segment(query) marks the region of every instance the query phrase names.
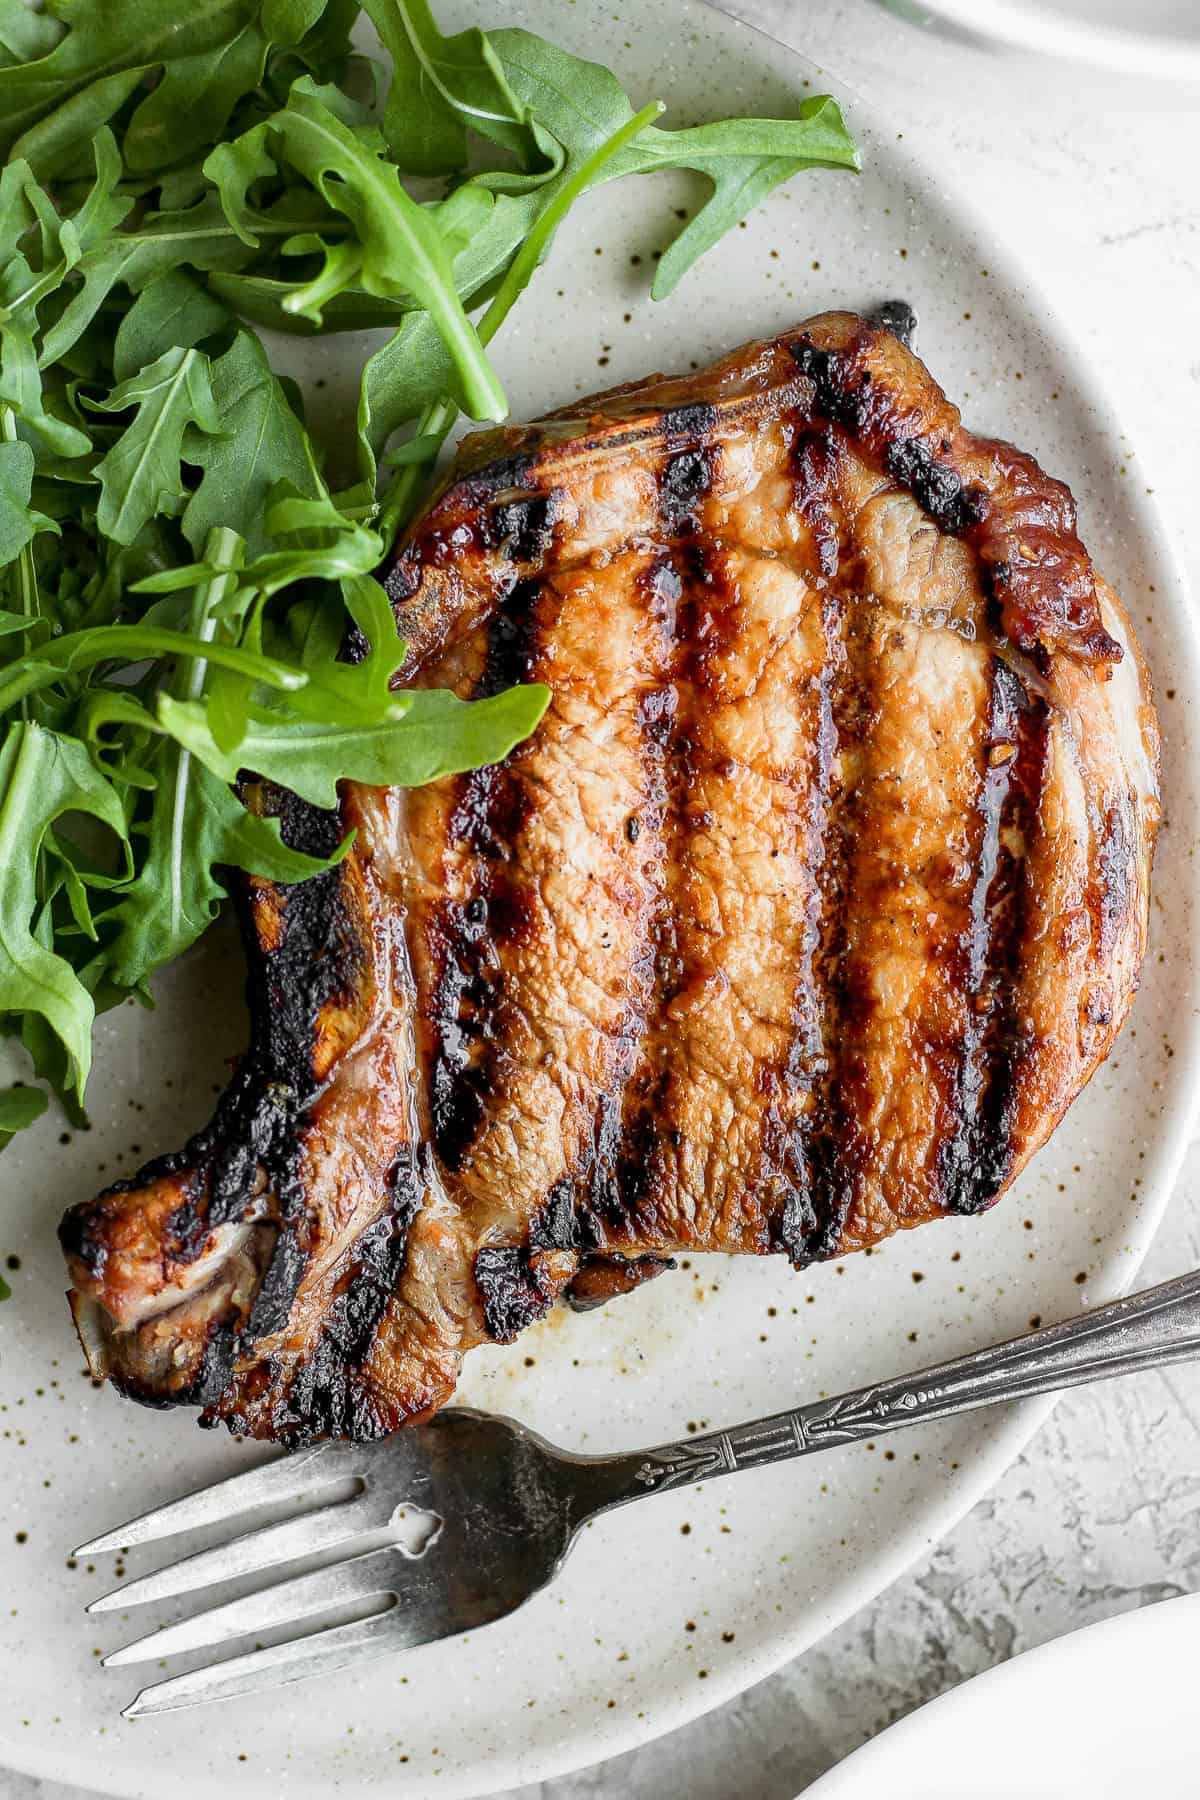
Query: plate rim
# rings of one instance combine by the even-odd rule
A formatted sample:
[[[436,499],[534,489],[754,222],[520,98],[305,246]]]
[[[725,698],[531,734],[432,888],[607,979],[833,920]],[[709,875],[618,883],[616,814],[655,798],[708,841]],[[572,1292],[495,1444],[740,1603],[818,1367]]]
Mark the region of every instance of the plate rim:
[[[733,1656],[703,1684],[660,1699],[651,1718],[640,1720],[623,1711],[594,1723],[584,1743],[566,1737],[534,1750],[523,1767],[520,1748],[478,1759],[468,1768],[440,1773],[436,1791],[447,1800],[469,1800],[588,1769],[683,1728],[749,1690],[812,1647],[883,1593],[952,1529],[987,1494],[1048,1418],[1059,1396],[1051,1395],[1006,1406],[996,1434],[942,1498],[893,1541],[889,1552],[872,1562],[865,1586],[847,1587],[822,1609],[811,1608],[795,1626],[783,1621],[768,1645]],[[858,110],[867,137],[887,149],[889,163],[934,215],[948,219],[962,236],[986,239],[989,266],[1001,285],[1026,295],[1026,309],[1088,404],[1094,436],[1115,452],[1122,439],[1150,471],[1157,460],[1121,428],[1111,379],[1089,365],[1058,302],[1048,295],[1035,264],[1027,264],[1007,234],[973,206],[957,176],[940,168],[935,179],[925,157],[896,135],[891,107],[865,98],[836,72],[717,0],[664,0],[684,23],[691,14],[761,40],[804,68],[830,75]],[[1161,1175],[1155,1202],[1131,1228],[1127,1250],[1097,1272],[1102,1301],[1129,1291],[1178,1185],[1179,1173],[1200,1116],[1200,1082],[1196,1079],[1185,1100],[1159,1127]],[[1200,624],[1192,604],[1192,588],[1176,534],[1154,492],[1144,492],[1144,484],[1126,489],[1128,509],[1154,546],[1171,595],[1178,595],[1180,635],[1195,664],[1195,698],[1200,706]],[[112,1778],[87,1766],[86,1750],[26,1753],[0,1729],[0,1768],[126,1800],[157,1800],[158,1782]],[[1177,1069],[1200,1074],[1200,1008],[1174,1036]],[[183,1800],[211,1800],[215,1788],[207,1779],[194,1784],[178,1768],[172,1772],[173,1791]],[[274,1800],[278,1791],[267,1776],[238,1783],[234,1793]],[[1200,717],[1188,756],[1200,781]],[[1200,869],[1195,896],[1200,904]]]

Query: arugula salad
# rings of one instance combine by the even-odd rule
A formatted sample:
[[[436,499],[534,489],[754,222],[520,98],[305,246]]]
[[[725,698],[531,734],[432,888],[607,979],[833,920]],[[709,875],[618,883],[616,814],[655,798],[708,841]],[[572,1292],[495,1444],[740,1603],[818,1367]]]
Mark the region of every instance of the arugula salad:
[[[421,499],[445,438],[460,417],[498,422],[509,405],[486,349],[533,279],[566,212],[590,189],[615,178],[684,167],[706,179],[707,196],[656,262],[652,295],[665,301],[689,267],[779,183],[810,167],[856,170],[859,157],[833,99],[806,98],[793,116],[663,128],[657,100],[637,108],[611,73],[519,28],[443,35],[424,0],[44,0],[0,0],[0,675],[0,1026],[23,1045],[32,1079],[0,1092],[0,1145],[46,1110],[48,1089],[80,1120],[97,1012],[147,990],[155,971],[189,948],[218,914],[232,869],[293,883],[328,865],[287,847],[274,820],[247,810],[237,784],[252,773],[329,808],[340,780],[408,786],[500,759],[537,725],[549,693],[532,685],[474,702],[393,685],[405,651],[375,571]],[[298,389],[274,370],[261,333],[363,330],[379,333],[360,373],[353,457],[307,430]]]

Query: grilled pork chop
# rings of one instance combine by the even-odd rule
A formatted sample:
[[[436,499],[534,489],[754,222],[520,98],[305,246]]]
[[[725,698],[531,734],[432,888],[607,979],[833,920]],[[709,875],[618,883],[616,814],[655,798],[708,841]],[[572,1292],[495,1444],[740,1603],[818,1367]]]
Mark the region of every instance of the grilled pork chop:
[[[1129,1007],[1144,951],[1158,775],[1157,729],[1145,670],[1125,613],[1078,541],[1072,496],[1018,449],[971,435],[917,357],[883,326],[840,312],[735,353],[702,375],[623,388],[540,423],[469,438],[447,485],[397,549],[384,577],[410,651],[404,678],[478,697],[524,679],[548,682],[554,699],[537,733],[500,765],[405,793],[346,787],[336,816],[259,789],[291,843],[319,853],[357,829],[347,860],[301,887],[249,881],[243,898],[253,1039],[211,1123],[187,1146],[68,1213],[62,1228],[76,1317],[92,1368],[140,1401],[202,1405],[202,1421],[285,1442],[381,1435],[444,1404],[471,1346],[512,1339],[566,1290],[588,1305],[662,1270],[675,1250],[781,1253],[801,1267],[942,1215],[982,1213],[1042,1143],[1109,1049]]]

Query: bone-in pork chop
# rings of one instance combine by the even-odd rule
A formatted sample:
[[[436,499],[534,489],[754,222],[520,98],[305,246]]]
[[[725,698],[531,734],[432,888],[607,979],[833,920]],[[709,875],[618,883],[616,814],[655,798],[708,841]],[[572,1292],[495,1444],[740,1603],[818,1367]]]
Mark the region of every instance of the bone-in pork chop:
[[[1072,496],[1020,450],[970,434],[920,361],[885,327],[839,312],[740,350],[703,374],[624,388],[541,423],[468,438],[449,482],[400,544],[383,575],[410,652],[403,678],[475,697],[529,679],[553,690],[544,722],[503,764],[406,793],[346,787],[336,816],[260,789],[291,843],[325,852],[353,825],[356,842],[341,865],[301,886],[245,885],[252,1043],[212,1121],[189,1145],[69,1212],[62,1227],[76,1317],[93,1370],[143,1402],[200,1404],[203,1421],[283,1442],[383,1434],[444,1404],[471,1346],[512,1339],[566,1291],[586,1305],[635,1286],[683,1249],[786,1255],[799,1268],[943,1215],[982,1213],[1041,1145],[1109,1049],[1130,1005],[1144,952],[1158,776],[1157,730],[1145,670],[1126,615],[1079,542]]]

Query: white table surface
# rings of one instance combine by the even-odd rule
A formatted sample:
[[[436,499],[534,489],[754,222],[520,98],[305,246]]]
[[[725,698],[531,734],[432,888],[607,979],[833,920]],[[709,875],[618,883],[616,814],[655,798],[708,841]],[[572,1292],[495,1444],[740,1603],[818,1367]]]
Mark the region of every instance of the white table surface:
[[[1200,1587],[1200,1370],[1197,1365],[1072,1394],[996,1488],[927,1559],[825,1642],[737,1701],[670,1737],[573,1777],[522,1790],[522,1800],[661,1800],[791,1800],[829,1766],[917,1704],[1012,1654],[1104,1617]],[[730,0],[728,8],[792,41],[893,114],[897,127],[943,165],[950,183],[966,184],[1068,314],[1114,393],[1200,590],[1200,184],[1200,92],[1164,94],[934,41],[877,12],[866,0]],[[1144,1271],[1148,1282],[1200,1263],[1200,1149],[1197,1145]],[[84,1793],[0,1770],[0,1800],[86,1800]]]

